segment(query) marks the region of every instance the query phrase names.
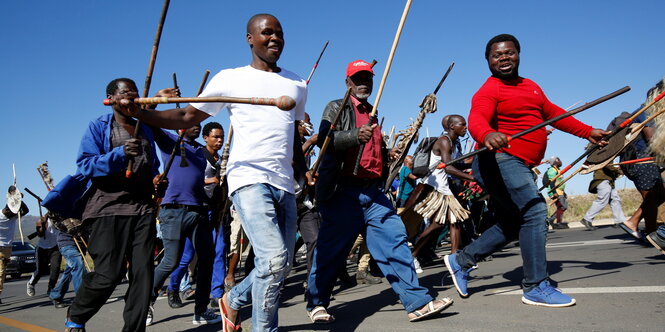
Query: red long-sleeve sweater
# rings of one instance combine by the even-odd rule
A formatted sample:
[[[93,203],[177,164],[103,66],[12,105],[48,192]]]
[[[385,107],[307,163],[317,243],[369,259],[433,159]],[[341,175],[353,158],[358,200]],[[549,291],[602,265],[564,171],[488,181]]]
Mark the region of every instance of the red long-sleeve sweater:
[[[468,124],[468,128],[472,137],[483,147],[486,135],[492,132],[499,132],[511,136],[566,112],[549,101],[539,86],[534,82],[525,78],[519,78],[511,80],[502,80],[491,76],[476,93],[473,97]],[[499,150],[522,159],[527,164],[533,166],[538,165],[544,156],[547,142],[547,135],[545,127],[510,141],[510,147]],[[571,116],[553,123],[552,126],[558,129],[582,138],[588,138],[593,128],[575,119]]]

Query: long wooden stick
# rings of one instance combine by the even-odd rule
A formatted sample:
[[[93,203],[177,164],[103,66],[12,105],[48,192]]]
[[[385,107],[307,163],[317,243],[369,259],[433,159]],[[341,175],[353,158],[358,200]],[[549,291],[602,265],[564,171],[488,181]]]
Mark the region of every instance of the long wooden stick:
[[[344,109],[344,108],[348,101],[351,92],[351,88],[348,88],[345,94],[341,105],[339,110],[331,124],[329,130],[327,134],[320,150],[319,155],[317,159],[311,169],[315,175],[316,174],[319,166],[327,150],[331,140],[334,131]]]
[[[131,102],[138,104],[165,104],[182,102],[186,102],[223,103],[230,103],[249,104],[260,105],[275,106],[284,111],[292,110],[297,105],[294,99],[288,96],[281,96],[277,98],[249,97],[251,98],[230,97],[220,96],[218,97],[164,97],[136,98],[130,101],[131,100],[124,99],[119,102],[122,104],[127,104]],[[103,102],[106,106],[116,104],[115,100],[106,99]]]
[[[396,34],[394,38],[393,42],[386,65],[373,106],[368,123],[370,126],[376,116],[377,111],[383,91],[391,66],[394,55],[400,39],[402,30],[406,20],[412,1],[413,0],[407,0],[406,4],[401,17]],[[365,144],[360,144],[358,154],[353,172],[354,175],[357,175]]]
[[[321,59],[329,43],[329,41],[326,41],[326,42],[314,65],[306,81],[307,86],[308,85],[314,73],[318,66],[319,62]]]
[[[155,37],[153,44],[149,65],[148,72],[145,80],[143,94],[144,98],[148,96],[150,87],[157,54],[164,24],[168,10],[170,2],[170,0],[165,0],[163,6],[160,19]],[[133,159],[129,159],[126,174],[126,178],[130,178],[132,174]],[[139,133],[140,127],[140,121],[137,119],[133,137],[137,137]]]
[[[629,85],[616,91],[592,101],[570,111],[550,119],[523,131],[512,136],[508,136],[509,141],[527,134],[567,117],[574,115],[590,108],[624,93],[630,90]],[[488,150],[486,146],[482,148],[478,149],[452,160],[447,163],[441,163],[436,166],[435,169],[445,168],[447,166],[476,155],[480,153]],[[430,169],[432,172],[434,169]]]
[[[83,252],[77,240],[74,237],[74,243],[75,243],[78,250],[81,255],[83,261],[87,272],[91,272],[91,268],[90,268]]]
[[[609,165],[616,166],[630,164],[640,164],[644,162],[649,162],[649,163],[653,162],[653,157],[645,157],[647,158],[642,158],[630,160],[625,161],[616,163],[609,164]]]
[[[665,97],[665,91],[658,95],[653,101],[646,105],[642,108],[632,113],[630,117],[623,122],[610,134],[603,138],[603,140],[607,140],[614,136],[631,123],[634,119],[656,103],[664,97]],[[571,163],[562,169],[560,173],[554,178],[551,180],[555,180],[557,179],[569,170],[576,164],[583,159],[600,148],[598,145],[594,145],[586,150],[586,151]],[[539,191],[545,188],[544,187],[540,187]]]

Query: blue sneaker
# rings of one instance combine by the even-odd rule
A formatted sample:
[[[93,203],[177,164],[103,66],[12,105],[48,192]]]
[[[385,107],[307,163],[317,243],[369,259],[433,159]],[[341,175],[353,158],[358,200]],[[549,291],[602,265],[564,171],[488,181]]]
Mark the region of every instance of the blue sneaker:
[[[444,261],[456,288],[461,297],[466,297],[469,295],[467,291],[467,279],[469,275],[469,270],[464,271],[461,267],[456,260],[457,254],[453,254],[444,256]]]
[[[66,319],[65,322],[65,332],[85,332],[85,325],[75,323],[68,319]]]
[[[549,280],[546,279],[540,283],[537,287],[528,292],[523,292],[522,302],[526,304],[549,307],[566,307],[576,304],[576,299],[564,294],[558,289],[550,285]]]

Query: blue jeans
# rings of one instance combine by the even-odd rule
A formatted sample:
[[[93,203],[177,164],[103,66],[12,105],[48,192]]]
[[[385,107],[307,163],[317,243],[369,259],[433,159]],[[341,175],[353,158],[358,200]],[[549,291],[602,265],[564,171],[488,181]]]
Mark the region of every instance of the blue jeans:
[[[221,224],[218,230],[213,229],[213,237],[215,246],[213,267],[211,287],[211,298],[221,298],[224,292],[224,279],[226,275],[225,263],[226,259],[224,233]]]
[[[241,220],[243,228],[252,244],[255,255],[255,267],[243,281],[237,284],[229,293],[228,300],[232,309],[239,310],[244,305],[253,303],[252,312],[252,327],[254,331],[277,331],[278,325],[278,315],[279,295],[282,284],[291,267],[295,242],[296,224],[296,204],[294,195],[264,183],[259,183],[242,187],[234,191],[231,196],[233,204]]]
[[[181,258],[186,238],[189,237],[198,256],[198,262],[197,293],[196,291],[194,313],[199,314],[207,310],[211,281],[213,257],[213,249],[212,232],[206,211],[194,211],[183,208],[162,208],[159,212],[162,237],[164,248],[164,256],[161,262],[155,269],[153,283],[153,297],[162,286],[167,278],[176,268]]]
[[[69,245],[58,249],[66,261],[66,267],[56,285],[49,294],[49,297],[53,300],[62,300],[69,289],[69,283],[72,281],[74,292],[78,291],[84,272],[84,262],[77,248],[73,245]]]
[[[457,262],[464,269],[470,268],[478,261],[490,255],[512,240],[519,239],[520,246],[523,263],[523,277],[522,284],[524,292],[528,292],[544,280],[548,278],[546,252],[545,248],[547,231],[547,206],[543,197],[538,191],[535,173],[520,159],[505,153],[488,152],[479,154],[474,160],[472,168],[475,180],[490,194],[494,204],[497,223],[484,232],[480,237],[458,253]]]
[[[359,187],[340,185],[330,200],[319,202],[319,209],[322,219],[312,265],[308,281],[308,299],[307,310],[311,311],[316,306],[328,307],[332,290],[339,271],[343,268],[348,254],[358,234],[362,233],[370,252],[384,275],[399,298],[407,312],[413,312],[433,300],[427,289],[419,285],[418,279],[413,263],[413,258],[407,244],[407,238],[405,226],[388,199],[377,185],[366,187]]]
[[[178,266],[171,274],[169,279],[169,283],[168,290],[173,291],[178,291],[182,292],[186,290],[191,287],[191,282],[190,284],[189,279],[186,275],[188,271],[188,266],[192,261],[194,257],[195,251],[191,241],[189,238],[186,238],[181,257]]]

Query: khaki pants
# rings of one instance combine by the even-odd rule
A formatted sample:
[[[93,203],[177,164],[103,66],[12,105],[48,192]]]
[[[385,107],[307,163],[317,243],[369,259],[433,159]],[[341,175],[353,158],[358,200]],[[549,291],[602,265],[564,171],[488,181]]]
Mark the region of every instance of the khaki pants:
[[[355,249],[359,247],[359,259],[357,267],[357,271],[367,271],[368,269],[371,256],[368,249],[364,239],[362,235],[358,235],[358,236],[352,248],[351,252],[355,251]]]
[[[13,247],[10,246],[6,247],[0,247],[0,294],[3,290],[3,288],[6,276],[6,268],[10,261],[10,257],[12,252],[12,248]]]
[[[231,213],[232,219],[230,227],[230,238],[229,255],[236,254],[241,254],[248,248],[249,244],[249,240],[243,230],[240,218],[236,211],[233,209],[231,209]]]

